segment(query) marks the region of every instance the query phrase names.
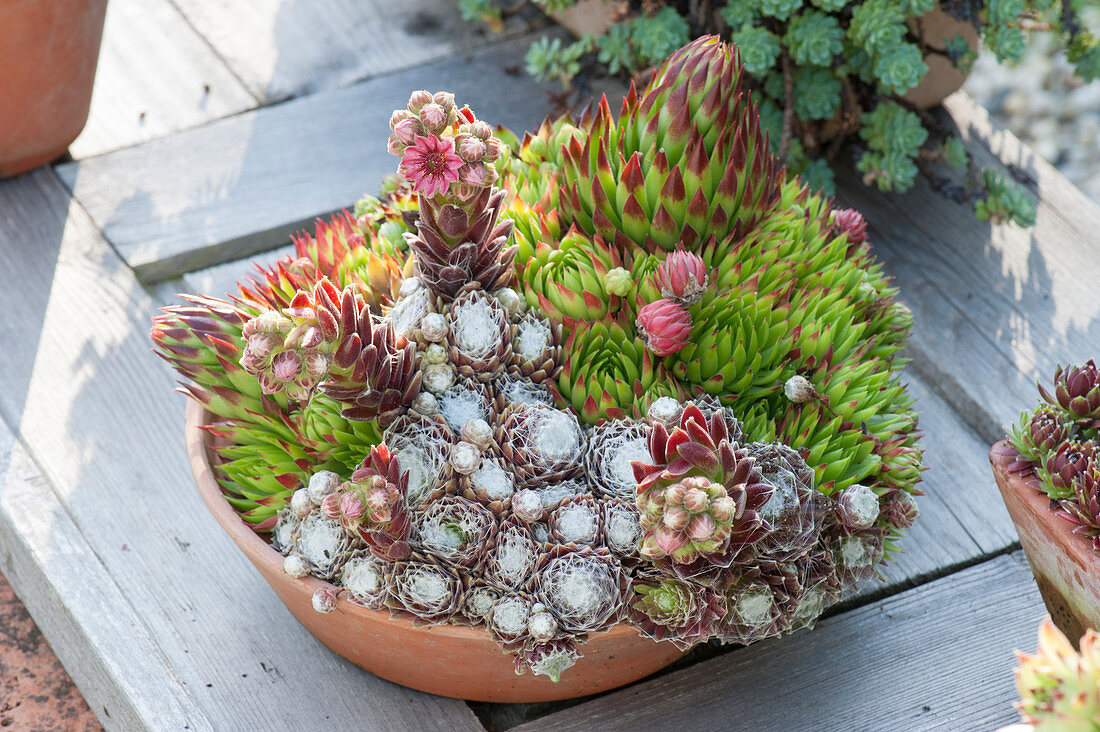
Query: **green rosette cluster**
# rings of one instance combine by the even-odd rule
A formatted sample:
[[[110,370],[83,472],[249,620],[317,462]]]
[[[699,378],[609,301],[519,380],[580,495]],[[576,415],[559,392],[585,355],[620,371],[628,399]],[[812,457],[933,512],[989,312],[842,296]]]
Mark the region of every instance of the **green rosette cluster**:
[[[523,296],[565,327],[565,365],[555,385],[559,399],[588,424],[643,414],[658,395],[715,400],[742,419],[747,439],[784,442],[798,450],[814,470],[816,488],[829,495],[856,484],[871,486],[878,496],[916,492],[922,468],[915,411],[898,373],[905,361],[897,355],[911,329],[911,315],[873,257],[861,228],[835,224],[832,200],[780,171],[760,131],[754,106],[740,86],[740,74],[731,49],[712,38],[698,40],[672,56],[642,91],[630,90],[616,120],[606,99],[574,119],[566,117],[545,125],[516,146],[510,159],[517,181],[510,216],[551,224],[517,226],[517,236],[533,239],[517,273]],[[691,336],[681,350],[661,358],[646,350],[633,319],[644,306],[664,298],[655,275],[670,251],[687,250],[702,259],[709,277],[700,300],[684,303],[692,322]],[[534,172],[553,174],[558,187],[555,210],[531,214],[548,200],[545,187],[536,199],[530,193]],[[795,376],[808,380],[815,398],[794,402],[784,393],[784,385]],[[887,550],[897,533],[884,512],[879,525],[888,530]],[[551,227],[562,235],[555,241],[547,236]]]

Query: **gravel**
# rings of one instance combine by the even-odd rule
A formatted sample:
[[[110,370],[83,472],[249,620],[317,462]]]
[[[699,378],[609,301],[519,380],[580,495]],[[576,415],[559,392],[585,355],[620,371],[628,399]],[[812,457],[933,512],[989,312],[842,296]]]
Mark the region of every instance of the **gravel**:
[[[1094,200],[1100,202],[1100,81],[1085,84],[1073,75],[1072,67],[1064,58],[1054,39],[1047,36],[1035,39],[1024,58],[1017,66],[999,65],[989,52],[981,55],[964,87],[974,99],[988,109],[995,120],[1010,130],[1058,169]]]

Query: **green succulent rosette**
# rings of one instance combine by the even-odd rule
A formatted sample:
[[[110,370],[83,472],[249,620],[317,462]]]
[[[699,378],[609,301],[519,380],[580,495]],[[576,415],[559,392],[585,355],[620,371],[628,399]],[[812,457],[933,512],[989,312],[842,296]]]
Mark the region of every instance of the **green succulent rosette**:
[[[681,397],[678,386],[655,357],[647,350],[630,325],[613,322],[578,323],[572,330],[564,346],[564,365],[555,385],[560,401],[573,408],[583,422],[593,424],[602,419],[618,419],[644,416],[651,403],[662,396]]]
[[[617,248],[607,244],[598,236],[588,236],[573,228],[559,241],[539,243],[525,265],[521,275],[528,304],[539,308],[555,321],[599,321],[613,316],[620,300],[606,289],[606,278],[610,270],[623,267],[623,262]]]

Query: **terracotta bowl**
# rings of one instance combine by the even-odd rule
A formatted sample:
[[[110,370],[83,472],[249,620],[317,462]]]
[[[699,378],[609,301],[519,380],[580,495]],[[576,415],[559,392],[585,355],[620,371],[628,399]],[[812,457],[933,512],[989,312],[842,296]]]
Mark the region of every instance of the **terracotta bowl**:
[[[370,672],[401,685],[439,695],[469,700],[511,703],[560,700],[606,691],[633,682],[659,670],[684,654],[669,643],[658,643],[643,637],[631,626],[622,623],[604,633],[593,635],[581,649],[583,655],[556,685],[544,676],[516,675],[511,657],[504,655],[483,629],[452,625],[415,627],[410,622],[342,600],[331,614],[316,613],[311,606],[314,591],[329,584],[312,577],[296,579],[282,572],[283,558],[242,520],[225,499],[210,467],[212,436],[199,426],[212,420],[211,415],[198,403],[189,401],[186,414],[186,442],[192,472],[202,498],[220,524],[304,627],[336,653]]]
[[[1048,497],[1041,492],[1033,478],[1022,478],[1007,469],[1018,454],[1006,439],[991,447],[989,456],[995,479],[1007,509],[1015,525],[1030,566],[1049,613],[1058,627],[1076,644],[1087,628],[1100,629],[1100,552],[1095,551],[1090,540],[1072,531],[1072,525],[1050,510]]]

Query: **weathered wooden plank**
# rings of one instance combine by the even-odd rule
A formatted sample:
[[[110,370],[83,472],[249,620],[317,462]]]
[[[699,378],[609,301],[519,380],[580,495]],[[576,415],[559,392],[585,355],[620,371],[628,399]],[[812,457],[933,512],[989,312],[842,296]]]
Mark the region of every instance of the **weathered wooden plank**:
[[[463,61],[448,60],[231,118],[207,126],[100,157],[59,167],[60,175],[142,281],[154,281],[274,247],[314,218],[350,205],[366,191],[375,191],[383,176],[396,170],[396,160],[384,149],[390,111],[406,102],[411,89],[426,87],[453,90],[461,101],[493,120],[521,130],[538,123],[551,107],[546,93],[554,87],[534,83],[516,69],[529,40],[522,39],[479,51]]]
[[[3,573],[19,596],[103,725],[112,729],[211,729],[210,723],[172,671],[131,606],[57,498],[51,486],[6,424],[0,419],[0,552]]]
[[[961,92],[948,99],[947,109],[967,141],[967,148],[981,164],[998,165],[1000,160],[1022,168],[1037,182],[1030,187],[1039,197],[1037,224],[1031,229],[983,224],[974,219],[971,207],[951,203],[923,182],[905,196],[885,196],[861,185],[852,175],[842,176],[839,198],[863,211],[871,224],[875,249],[916,314],[911,348],[915,369],[956,407],[985,440],[992,441],[1038,398],[1034,380],[1050,381],[1055,365],[1095,357],[1100,351],[1100,304],[1095,284],[1100,278],[1100,208],[1008,132],[991,125],[985,112]]]
[[[236,293],[238,289],[236,283],[247,279],[256,273],[256,264],[268,266],[284,256],[294,254],[294,244],[288,244],[273,250],[259,253],[252,257],[225,263],[187,274],[182,279],[182,289],[176,292],[199,293],[221,298],[228,293]]]
[[[533,721],[519,729],[588,730],[705,730],[878,729],[930,730],[993,729],[1016,719],[1013,649],[1034,649],[1036,628],[1045,610],[1022,553],[1017,551],[825,621],[814,631],[757,644]]]
[[[462,20],[456,3],[433,0],[322,0],[275,3],[268,0],[174,0],[188,20],[220,54],[258,98],[267,103],[348,84],[369,77],[374,77],[448,57],[456,57],[495,40],[477,25]],[[523,21],[516,16],[504,31],[511,36],[523,28]]]
[[[80,159],[192,127],[257,106],[258,102],[168,0],[112,0],[108,5],[103,37],[88,122],[81,134],[70,147],[72,157]]]
[[[477,728],[477,722],[463,703],[406,690],[367,674],[336,656],[305,632],[207,514],[192,483],[182,443],[183,399],[170,391],[173,375],[149,353],[148,326],[156,306],[51,170],[0,184],[0,240],[5,242],[5,262],[15,274],[0,294],[0,341],[8,344],[0,364],[0,414],[20,437],[52,485],[63,508],[153,640],[171,670],[148,680],[158,698],[134,700],[153,707],[181,685],[215,729],[267,728],[273,723],[291,729],[316,727],[320,708],[326,724],[336,728],[406,728],[411,718],[427,728]],[[51,585],[64,607],[91,602],[86,595],[69,595],[64,583]],[[50,582],[62,580],[52,572],[63,563],[29,557]],[[51,598],[33,593],[24,599],[32,606]],[[51,636],[46,634],[61,655],[67,639]],[[2,527],[6,546],[21,544]],[[130,646],[136,657],[146,650],[139,644]]]

